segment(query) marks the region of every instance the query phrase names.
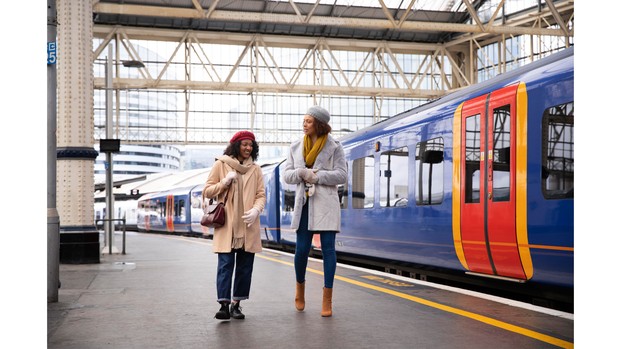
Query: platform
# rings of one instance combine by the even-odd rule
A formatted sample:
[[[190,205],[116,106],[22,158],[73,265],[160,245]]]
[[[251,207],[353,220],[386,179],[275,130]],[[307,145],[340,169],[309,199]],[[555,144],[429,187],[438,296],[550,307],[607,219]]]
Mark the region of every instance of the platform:
[[[156,234],[127,232],[127,254],[102,254],[100,264],[60,264],[60,280],[59,301],[48,305],[48,348],[69,349],[104,348],[348,348],[494,348],[572,348],[574,340],[574,315],[492,298],[446,288],[437,288],[419,280],[338,264],[333,300],[333,317],[321,318],[322,274],[322,261],[311,258],[307,278],[305,311],[297,312],[293,304],[295,285],[292,254],[267,249],[256,256],[250,299],[241,303],[246,319],[222,321],[213,318],[220,305],[216,301],[215,281],[217,257],[211,251],[211,240]]]

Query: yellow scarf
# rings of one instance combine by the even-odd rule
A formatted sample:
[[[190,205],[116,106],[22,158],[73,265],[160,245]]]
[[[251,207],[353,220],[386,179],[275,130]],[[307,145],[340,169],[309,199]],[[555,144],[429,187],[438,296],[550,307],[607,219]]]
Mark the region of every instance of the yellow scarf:
[[[327,139],[327,135],[326,134],[317,138],[317,140],[313,146],[309,136],[305,135],[304,138],[304,143],[303,154],[307,168],[312,168],[317,157],[323,148],[325,144]]]

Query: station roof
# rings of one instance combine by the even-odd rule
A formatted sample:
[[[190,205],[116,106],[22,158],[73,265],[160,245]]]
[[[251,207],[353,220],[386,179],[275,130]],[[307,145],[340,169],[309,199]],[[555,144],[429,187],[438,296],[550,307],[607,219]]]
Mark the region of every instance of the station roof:
[[[485,18],[479,17],[476,13],[483,6],[489,7],[489,17],[496,20],[501,18],[501,23],[494,22],[494,26],[506,25],[532,30],[531,13],[553,12],[553,17],[545,25],[553,25],[554,20],[562,26],[573,14],[573,1],[566,0],[548,1],[531,1],[532,6],[514,10],[506,4],[502,7],[508,14],[504,16],[496,11],[497,1],[481,0],[329,0],[246,0],[242,1],[236,0],[102,0],[94,4],[94,25],[116,25],[168,29],[193,30],[238,33],[277,34],[288,36],[297,36],[432,43],[448,42],[463,34],[484,31]]]

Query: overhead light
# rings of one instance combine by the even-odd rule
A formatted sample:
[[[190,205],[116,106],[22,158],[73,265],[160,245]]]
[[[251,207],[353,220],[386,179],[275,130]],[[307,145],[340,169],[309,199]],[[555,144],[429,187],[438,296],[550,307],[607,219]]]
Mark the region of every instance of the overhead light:
[[[122,61],[122,65],[125,67],[132,68],[143,68],[146,66],[141,61],[135,60],[125,60],[127,61]]]

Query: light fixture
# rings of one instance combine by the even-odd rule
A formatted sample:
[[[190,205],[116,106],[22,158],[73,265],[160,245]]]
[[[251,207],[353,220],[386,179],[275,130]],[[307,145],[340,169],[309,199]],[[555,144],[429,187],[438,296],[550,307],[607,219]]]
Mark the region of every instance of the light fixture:
[[[122,65],[125,67],[132,68],[143,68],[145,67],[144,63],[138,60],[125,60],[127,61],[122,61]]]

